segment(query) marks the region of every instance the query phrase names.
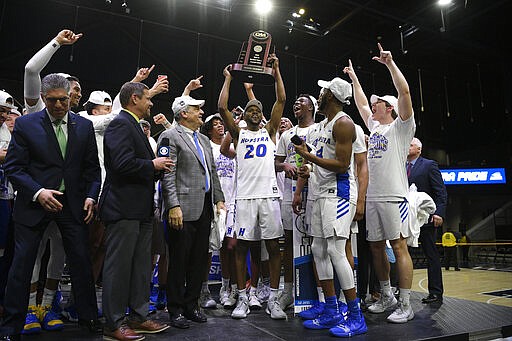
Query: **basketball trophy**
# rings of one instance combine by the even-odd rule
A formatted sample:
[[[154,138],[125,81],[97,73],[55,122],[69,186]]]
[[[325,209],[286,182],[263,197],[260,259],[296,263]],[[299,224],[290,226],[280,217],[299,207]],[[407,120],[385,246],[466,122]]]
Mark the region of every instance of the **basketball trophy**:
[[[264,85],[274,85],[274,71],[272,67],[272,61],[268,60],[270,53],[275,53],[275,46],[271,46],[271,35],[265,31],[259,30],[251,33],[249,40],[243,43],[237,62],[233,64],[230,71],[234,78],[242,82]]]

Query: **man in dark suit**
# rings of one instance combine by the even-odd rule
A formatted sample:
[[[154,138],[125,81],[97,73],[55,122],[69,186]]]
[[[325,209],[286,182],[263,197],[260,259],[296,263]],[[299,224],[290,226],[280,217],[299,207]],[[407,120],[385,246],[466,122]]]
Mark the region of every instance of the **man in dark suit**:
[[[106,253],[103,274],[103,312],[106,318],[106,324],[104,334],[105,338],[111,340],[140,340],[144,338],[140,333],[158,333],[170,327],[148,319],[151,269],[151,253],[153,201],[155,182],[160,176],[161,171],[170,171],[173,164],[169,157],[156,158],[147,138],[139,125],[139,120],[150,116],[151,102],[148,87],[141,83],[129,82],[122,86],[119,96],[123,109],[107,128],[104,137],[104,161],[106,172],[106,177],[99,204],[100,216],[106,225],[105,235]],[[125,314],[127,306],[130,310],[129,316],[125,320]]]
[[[30,281],[40,241],[45,230],[51,221],[55,221],[61,232],[70,269],[76,304],[81,324],[86,326],[92,331],[98,331],[96,298],[87,244],[88,232],[86,226],[93,217],[93,209],[100,189],[100,171],[93,127],[91,122],[69,111],[70,94],[70,85],[68,79],[56,74],[51,74],[42,79],[41,94],[47,109],[17,118],[7,155],[5,166],[6,172],[17,193],[13,215],[15,226],[15,253],[6,288],[5,313],[3,324],[9,334],[19,334],[23,328],[27,312]]]
[[[169,238],[169,263],[167,289],[168,307],[171,325],[180,328],[189,328],[188,319],[197,322],[206,322],[207,318],[199,309],[198,304],[202,282],[206,271],[208,252],[210,228],[213,215],[213,204],[216,204],[217,214],[221,209],[225,209],[224,198],[220,185],[209,139],[197,131],[203,123],[202,118],[203,112],[201,108],[205,100],[196,100],[189,96],[181,96],[174,100],[172,107],[177,123],[176,127],[165,131],[159,138],[159,147],[163,141],[169,141],[169,155],[178,165],[170,172],[165,174],[161,184],[164,202],[164,213],[168,218],[170,227]]]
[[[442,226],[445,215],[447,200],[447,193],[437,162],[421,157],[422,144],[419,139],[413,138],[410,145],[406,166],[409,184],[414,183],[420,192],[424,192],[431,196],[436,205],[436,211],[430,218],[428,223],[422,226],[419,239],[428,262],[428,285],[429,295],[421,300],[424,303],[442,303],[443,299],[443,290],[442,275],[440,259],[436,244],[437,229]]]

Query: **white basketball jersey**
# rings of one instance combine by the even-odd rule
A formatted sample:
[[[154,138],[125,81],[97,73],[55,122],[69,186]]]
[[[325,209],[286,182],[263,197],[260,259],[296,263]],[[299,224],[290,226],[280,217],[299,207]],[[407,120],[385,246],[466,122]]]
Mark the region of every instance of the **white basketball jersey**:
[[[211,143],[214,161],[215,163],[218,176],[225,199],[226,206],[230,205],[235,203],[236,187],[236,163],[234,159],[231,159],[221,154],[220,149],[220,145],[214,143],[210,141]]]
[[[236,146],[238,168],[237,179],[237,199],[245,199],[264,198],[279,197],[279,193],[276,179],[274,163],[275,145],[266,129],[263,128],[257,131],[252,131],[245,129],[240,130],[237,147]]]
[[[416,126],[413,116],[406,121],[402,121],[400,117],[396,118],[392,123],[383,125],[376,121],[369,119],[368,126],[371,132],[368,144],[368,158],[369,180],[367,194],[367,201],[377,201],[400,200],[404,198],[408,192],[408,182],[405,165],[409,150],[411,140],[414,136]]]
[[[298,135],[303,141],[307,141],[309,137],[309,133],[315,129],[316,124],[307,127],[301,128],[296,126],[288,130],[283,133],[279,140],[277,149],[276,156],[282,156],[286,157],[284,162],[285,162],[297,167],[297,163],[296,163],[298,155],[296,155],[294,144],[291,142],[291,138],[295,135]],[[295,190],[296,185],[296,181],[289,178],[285,178],[283,193],[283,201],[288,202],[292,202],[293,197],[293,193]]]
[[[352,161],[348,169],[345,173],[336,173],[315,165],[314,170],[316,176],[314,185],[317,198],[333,197],[337,197],[345,199],[356,205],[357,198],[357,189],[354,178]],[[334,118],[328,122],[320,124],[319,134],[316,145],[316,156],[327,159],[336,159],[336,142],[333,136],[333,128],[336,121],[342,117],[351,117],[341,111],[336,114]],[[350,158],[353,160],[353,153]]]

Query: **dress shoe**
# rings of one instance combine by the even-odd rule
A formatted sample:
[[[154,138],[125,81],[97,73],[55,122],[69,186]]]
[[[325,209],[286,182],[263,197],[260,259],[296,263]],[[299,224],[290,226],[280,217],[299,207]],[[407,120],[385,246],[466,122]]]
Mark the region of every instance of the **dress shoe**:
[[[441,303],[443,302],[443,298],[441,295],[435,294],[429,294],[428,296],[422,299],[422,303],[428,304],[431,303]]]
[[[207,322],[207,317],[199,308],[195,308],[195,309],[189,311],[185,311],[184,315],[185,315],[186,318],[194,322],[202,323]]]
[[[169,328],[169,326],[165,324],[162,324],[156,321],[147,319],[149,320],[143,321],[145,322],[129,321],[127,323],[130,328],[134,330],[135,333],[146,334],[144,333],[153,334],[158,333],[163,331]]]
[[[170,315],[170,325],[176,328],[182,329],[186,329],[190,327],[190,324],[187,319],[183,314],[180,313],[176,314]]]
[[[145,339],[145,336],[136,333],[131,329],[127,326],[123,324],[117,329],[113,331],[105,331],[103,334],[103,338],[104,340],[115,341],[140,341]]]
[[[100,334],[104,331],[103,330],[101,323],[97,320],[79,320],[79,322],[78,323],[81,328],[87,329],[90,333]]]

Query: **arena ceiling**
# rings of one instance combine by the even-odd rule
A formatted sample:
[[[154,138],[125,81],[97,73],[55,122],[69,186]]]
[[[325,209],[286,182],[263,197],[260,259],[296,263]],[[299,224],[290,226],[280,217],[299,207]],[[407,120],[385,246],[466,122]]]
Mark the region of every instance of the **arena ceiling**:
[[[0,88],[6,88],[21,102],[24,65],[33,54],[63,28],[69,28],[85,34],[73,47],[60,48],[43,73],[61,71],[75,74],[81,79],[85,98],[91,90],[104,89],[114,95],[123,82],[130,79],[137,67],[156,64],[155,74],[168,74],[171,81],[171,92],[158,98],[154,107],[159,111],[169,113],[169,103],[192,77],[203,75],[204,86],[195,96],[207,99],[206,109],[211,112],[216,111],[216,100],[223,80],[221,71],[225,65],[236,61],[241,44],[253,30],[263,29],[270,33],[280,59],[288,96],[286,115],[291,116],[291,106],[296,95],[303,92],[318,94],[316,80],[342,76],[342,70],[350,57],[356,67],[367,93],[393,93],[393,85],[384,67],[370,59],[376,54],[378,41],[391,52],[410,83],[419,134],[430,147],[450,154],[452,163],[511,163],[510,150],[511,65],[504,54],[510,39],[505,32],[512,9],[512,2],[503,0],[488,1],[454,0],[452,4],[441,9],[435,0],[404,1],[388,0],[273,0],[273,9],[265,18],[255,13],[252,0],[51,0],[1,0],[0,38],[3,48],[0,66]],[[269,106],[273,99],[273,90],[269,87],[256,90]],[[234,89],[232,99],[233,105],[244,101],[243,91]],[[306,12],[299,18],[293,16],[302,7]],[[353,104],[347,111],[356,114]]]

